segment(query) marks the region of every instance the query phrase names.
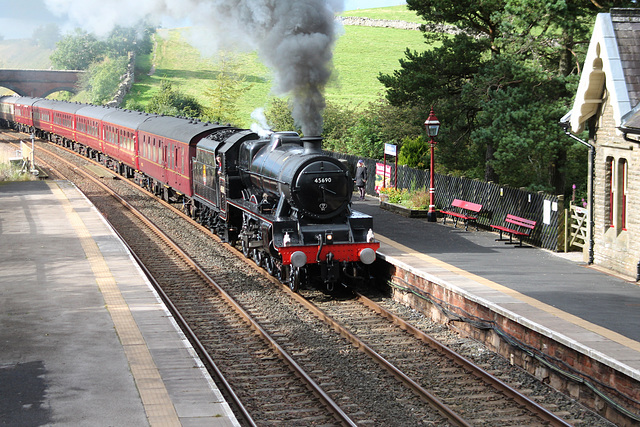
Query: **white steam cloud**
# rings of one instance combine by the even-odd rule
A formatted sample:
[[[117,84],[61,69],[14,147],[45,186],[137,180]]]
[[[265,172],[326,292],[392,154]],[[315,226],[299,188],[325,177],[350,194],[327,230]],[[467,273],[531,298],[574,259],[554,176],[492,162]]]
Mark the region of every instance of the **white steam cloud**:
[[[260,107],[252,112],[251,117],[254,121],[250,128],[253,132],[257,133],[261,137],[268,137],[272,132],[269,127],[266,117],[264,114],[264,108]]]
[[[332,71],[332,51],[336,36],[335,13],[343,10],[343,0],[109,0],[44,0],[52,12],[65,14],[78,26],[97,35],[107,35],[116,25],[127,27],[134,25],[143,19],[156,23],[168,18],[174,20],[188,20],[198,29],[192,35],[192,43],[206,55],[212,54],[219,49],[231,50],[235,49],[256,50],[262,61],[274,71],[274,93],[278,95],[291,94],[294,121],[307,136],[320,135],[322,128],[322,112],[325,106],[323,93]]]

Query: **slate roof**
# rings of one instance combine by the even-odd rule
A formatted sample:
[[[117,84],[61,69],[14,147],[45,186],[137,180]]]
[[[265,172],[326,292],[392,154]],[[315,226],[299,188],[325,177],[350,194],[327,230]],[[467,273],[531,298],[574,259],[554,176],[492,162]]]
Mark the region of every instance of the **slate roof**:
[[[620,59],[631,104],[634,108],[622,117],[620,127],[623,132],[640,133],[640,10],[636,9],[612,9],[610,13],[613,26],[617,42]]]
[[[610,13],[617,43],[620,60],[624,74],[630,101],[633,107],[637,106],[640,101],[640,9],[611,9]]]

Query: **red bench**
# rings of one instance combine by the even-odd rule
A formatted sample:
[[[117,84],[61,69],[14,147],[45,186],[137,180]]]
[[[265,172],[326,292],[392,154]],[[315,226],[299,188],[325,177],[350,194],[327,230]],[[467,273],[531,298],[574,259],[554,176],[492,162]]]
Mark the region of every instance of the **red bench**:
[[[446,224],[447,215],[453,217],[454,227],[457,227],[458,218],[464,220],[465,230],[468,230],[468,225],[470,221],[474,222],[477,230],[478,230],[477,219],[477,215],[469,214],[471,212],[476,214],[480,212],[482,208],[482,205],[458,199],[454,199],[451,205],[451,210],[441,210],[441,213],[445,215],[443,219],[443,224]]]
[[[491,224],[490,227],[499,231],[500,235],[499,241],[506,240],[502,238],[503,232],[509,233],[509,244],[512,244],[512,238],[515,234],[519,239],[519,246],[522,247],[522,241],[524,237],[529,237],[536,224],[536,221],[531,220],[515,216],[508,213],[504,221],[507,223],[517,226],[513,228]]]

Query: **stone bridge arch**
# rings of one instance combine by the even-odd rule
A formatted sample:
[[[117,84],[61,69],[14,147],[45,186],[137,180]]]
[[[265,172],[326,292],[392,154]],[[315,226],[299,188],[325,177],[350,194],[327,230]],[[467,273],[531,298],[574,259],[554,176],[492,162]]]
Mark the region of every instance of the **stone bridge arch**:
[[[77,86],[79,78],[84,72],[76,70],[29,70],[7,69],[0,69],[0,86],[5,87],[15,92],[19,95],[24,96],[40,97],[43,98],[52,93],[63,90],[69,91],[75,93],[78,91]]]

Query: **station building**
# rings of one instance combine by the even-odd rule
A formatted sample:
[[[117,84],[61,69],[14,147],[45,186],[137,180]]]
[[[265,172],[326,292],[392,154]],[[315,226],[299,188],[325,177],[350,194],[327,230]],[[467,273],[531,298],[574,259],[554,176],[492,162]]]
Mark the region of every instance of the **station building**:
[[[590,262],[600,266],[640,280],[640,184],[640,9],[611,9],[610,13],[598,14],[572,110],[561,121],[574,138],[581,138],[591,148],[589,197],[590,241],[584,249],[589,251]]]

